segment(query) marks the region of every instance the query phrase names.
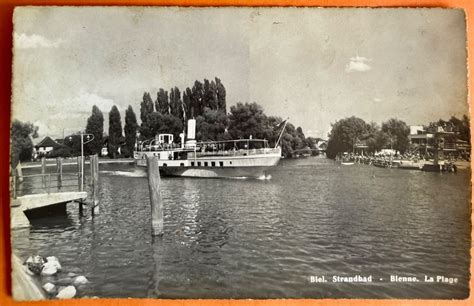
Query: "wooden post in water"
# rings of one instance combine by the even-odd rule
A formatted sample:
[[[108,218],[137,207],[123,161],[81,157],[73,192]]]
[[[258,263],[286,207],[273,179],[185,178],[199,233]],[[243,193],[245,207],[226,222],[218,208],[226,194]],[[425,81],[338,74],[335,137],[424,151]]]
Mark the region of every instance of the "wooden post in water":
[[[16,182],[16,175],[13,171],[12,184],[12,189],[13,195],[13,199],[16,199],[17,197]]]
[[[81,191],[82,191],[81,188],[81,178],[82,170],[81,165],[82,167],[81,160],[81,156],[78,156],[77,159],[77,165],[78,181],[78,190]]]
[[[78,190],[81,191],[81,169],[82,165],[81,160],[81,156],[78,156],[77,159],[77,170],[78,176],[77,174],[78,180]],[[82,200],[83,199],[79,200],[79,213],[81,217],[83,214],[83,202]]]
[[[16,170],[17,170],[18,178],[18,182],[22,183],[23,182],[23,178],[22,171],[21,163],[19,160]]]
[[[98,198],[99,192],[99,162],[98,155],[94,155],[90,157],[91,168],[92,188],[92,193],[93,203],[92,201],[93,207],[92,212],[95,216],[95,214],[99,214],[100,210],[99,209],[99,202]]]
[[[58,191],[61,191],[62,187],[62,159],[61,157],[57,157],[56,159],[57,169],[57,185]]]
[[[163,235],[163,211],[162,204],[163,206],[160,190],[160,175],[158,162],[158,158],[154,156],[147,156],[147,169],[148,181],[150,197],[152,218],[152,235],[154,236]]]
[[[46,175],[45,177],[46,169],[46,162],[45,157],[42,157],[41,160],[41,164],[42,168],[41,166],[42,182],[42,187],[45,188],[46,188]]]

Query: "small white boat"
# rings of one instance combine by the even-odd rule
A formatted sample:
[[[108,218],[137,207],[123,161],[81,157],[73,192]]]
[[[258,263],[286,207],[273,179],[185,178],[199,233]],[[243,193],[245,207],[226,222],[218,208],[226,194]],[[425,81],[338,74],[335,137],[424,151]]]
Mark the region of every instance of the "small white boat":
[[[354,165],[354,162],[341,162],[341,165]]]

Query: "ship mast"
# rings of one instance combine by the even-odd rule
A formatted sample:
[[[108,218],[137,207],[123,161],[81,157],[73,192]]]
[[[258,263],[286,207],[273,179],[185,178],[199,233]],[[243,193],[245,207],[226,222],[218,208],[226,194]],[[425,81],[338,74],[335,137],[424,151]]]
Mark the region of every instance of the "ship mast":
[[[281,123],[277,125],[277,127],[283,123],[284,123],[284,125],[281,131],[277,141],[274,148],[276,149],[277,148],[282,136],[288,122],[289,118],[286,119],[286,120]]]

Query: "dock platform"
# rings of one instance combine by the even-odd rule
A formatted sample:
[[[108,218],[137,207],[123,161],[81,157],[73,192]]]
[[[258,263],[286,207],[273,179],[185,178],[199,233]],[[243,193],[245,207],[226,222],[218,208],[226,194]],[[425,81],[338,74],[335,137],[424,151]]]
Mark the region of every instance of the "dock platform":
[[[30,225],[27,215],[34,213],[36,211],[40,211],[44,208],[51,212],[55,210],[58,206],[65,208],[65,204],[71,202],[76,202],[85,200],[87,197],[87,192],[73,191],[75,192],[62,192],[25,195],[12,200],[11,211],[11,225],[12,229],[15,229],[29,227]]]

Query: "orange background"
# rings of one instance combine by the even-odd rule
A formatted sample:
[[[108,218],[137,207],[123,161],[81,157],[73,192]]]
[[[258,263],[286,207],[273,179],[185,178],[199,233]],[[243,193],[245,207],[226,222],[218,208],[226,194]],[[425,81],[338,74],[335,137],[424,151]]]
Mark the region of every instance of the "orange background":
[[[12,300],[10,273],[11,269],[10,258],[11,247],[9,233],[10,229],[9,214],[9,136],[11,81],[12,39],[12,15],[14,6],[29,5],[159,5],[210,6],[224,5],[231,6],[327,6],[414,7],[453,7],[464,8],[467,16],[468,55],[469,68],[473,66],[474,61],[471,55],[474,50],[474,27],[471,21],[474,19],[474,0],[426,0],[422,1],[408,0],[382,0],[378,1],[370,0],[311,0],[307,1],[299,0],[258,0],[254,1],[236,0],[164,0],[160,1],[140,0],[75,0],[71,1],[49,0],[36,1],[32,0],[0,0],[0,137],[0,262],[0,306],[18,305],[56,305],[73,306],[86,305],[90,306],[121,305],[143,305],[147,306],[156,305],[194,305],[198,306],[225,305],[243,305],[247,306],[260,305],[284,306],[289,305],[449,305],[474,305],[474,299],[456,301],[445,301],[433,300],[429,301],[413,300],[273,300],[166,300],[144,299],[102,299],[98,300],[80,299],[66,301],[16,302]],[[473,78],[468,78],[469,88],[473,88]],[[471,276],[470,286],[473,289],[473,280]],[[471,258],[474,249],[471,242]],[[471,275],[474,270],[471,260]],[[471,98],[469,94],[469,103],[471,103]],[[471,109],[471,118],[474,117]],[[448,254],[450,250],[445,250]]]

